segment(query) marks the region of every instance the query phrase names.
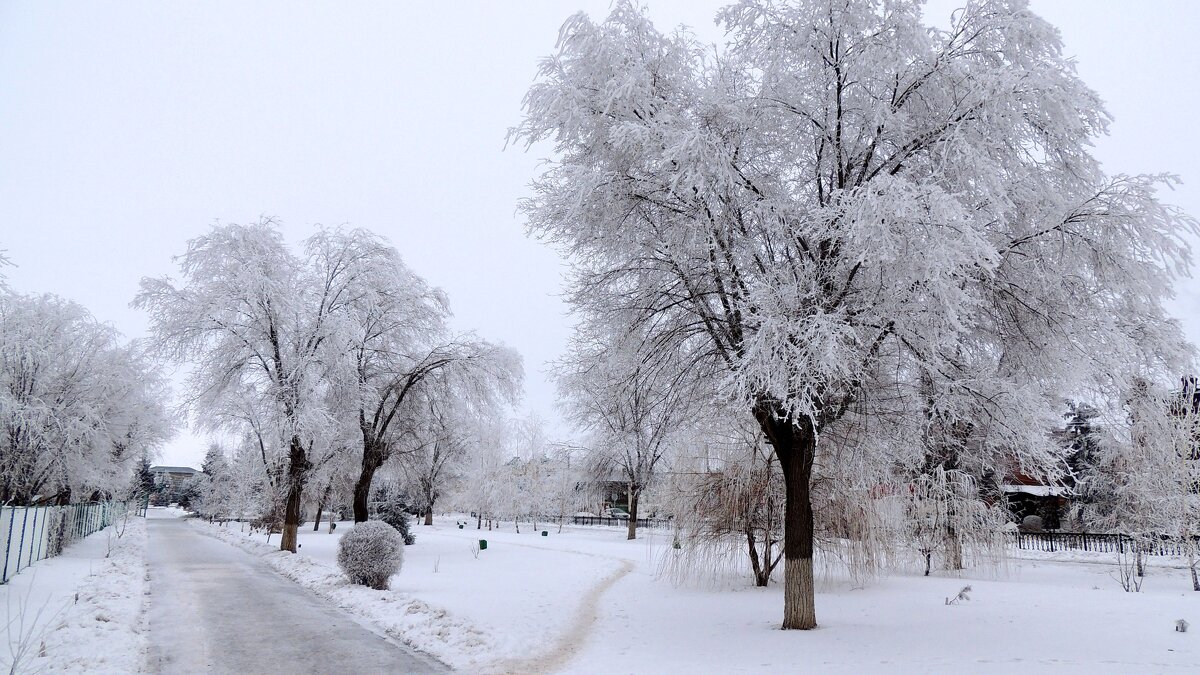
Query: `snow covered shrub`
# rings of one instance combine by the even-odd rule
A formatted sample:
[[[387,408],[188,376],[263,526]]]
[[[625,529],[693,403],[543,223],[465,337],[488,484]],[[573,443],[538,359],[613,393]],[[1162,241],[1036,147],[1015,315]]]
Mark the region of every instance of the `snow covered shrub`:
[[[389,578],[401,569],[403,561],[403,537],[393,526],[381,521],[366,521],[355,525],[351,531],[342,536],[338,546],[338,565],[353,583],[367,586],[379,590],[387,590]]]
[[[396,529],[401,534],[405,545],[413,545],[415,542],[415,535],[410,532],[411,519],[402,502],[385,503],[378,511],[379,519]]]
[[[1019,526],[1019,531],[1026,533],[1040,533],[1044,531],[1043,519],[1037,515],[1029,515],[1024,518]]]

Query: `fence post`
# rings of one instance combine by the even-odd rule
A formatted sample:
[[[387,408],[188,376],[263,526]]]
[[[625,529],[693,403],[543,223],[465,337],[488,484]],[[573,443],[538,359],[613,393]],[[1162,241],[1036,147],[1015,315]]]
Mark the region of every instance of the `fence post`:
[[[42,560],[42,555],[45,550],[47,529],[47,522],[48,522],[52,507],[44,507],[46,511],[42,519],[42,530],[40,535],[37,539],[38,543],[38,548],[37,559]]]
[[[11,539],[15,517],[15,509],[9,506],[10,514],[10,521],[8,529],[8,534],[6,538],[5,561],[4,560],[3,578],[2,583],[6,583],[8,579],[7,570],[8,566],[9,554],[11,546]]]
[[[34,544],[36,539],[38,518],[38,512],[36,508],[34,510],[34,515],[33,532],[34,540],[31,541],[29,561],[27,567],[34,562]]]
[[[17,559],[17,564],[16,572],[18,574],[21,568],[20,563],[22,554],[26,528],[28,517],[28,507],[23,508],[23,521],[21,533],[21,538],[19,544]]]

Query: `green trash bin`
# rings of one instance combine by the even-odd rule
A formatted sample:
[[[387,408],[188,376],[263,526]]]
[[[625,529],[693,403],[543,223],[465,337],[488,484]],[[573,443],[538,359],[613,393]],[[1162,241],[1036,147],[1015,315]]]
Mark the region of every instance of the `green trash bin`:
[[[481,539],[480,541],[479,539],[479,549],[482,550],[486,550],[488,545],[487,540],[485,540]]]
[[[541,536],[546,537],[548,536],[548,531],[544,530],[542,531],[541,532]]]

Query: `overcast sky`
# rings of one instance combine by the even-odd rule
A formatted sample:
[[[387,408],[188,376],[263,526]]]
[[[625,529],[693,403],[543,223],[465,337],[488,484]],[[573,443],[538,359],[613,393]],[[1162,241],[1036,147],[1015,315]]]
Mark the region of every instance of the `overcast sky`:
[[[506,129],[519,120],[521,97],[533,79],[537,58],[551,53],[560,23],[578,8],[602,17],[610,3],[599,1],[286,3],[282,2],[62,2],[0,0],[0,246],[18,266],[7,274],[19,293],[51,292],[76,300],[132,338],[144,335],[146,319],[128,306],[142,277],[174,273],[171,257],[215,222],[247,222],[265,214],[279,219],[289,240],[299,242],[319,224],[363,226],[387,236],[417,272],[449,293],[458,326],[510,344],[526,357],[528,409],[555,421],[553,387],[546,381],[544,363],[561,353],[569,328],[559,294],[562,263],[551,250],[526,238],[515,206],[538,167],[538,155],[503,149]],[[1092,0],[1034,0],[1033,8],[1060,28],[1082,76],[1107,102],[1116,123],[1096,150],[1110,172],[1173,172],[1186,183],[1166,199],[1200,215],[1200,170],[1194,126],[1198,111],[1200,4],[1182,0],[1147,3]],[[724,2],[648,0],[659,28],[685,23],[709,40],[721,38],[710,19]],[[199,465],[204,442],[183,431],[162,453],[161,463]],[[1175,309],[1193,338],[1200,334],[1200,283],[1187,282]],[[930,21],[942,24],[959,1],[937,0],[926,8]]]

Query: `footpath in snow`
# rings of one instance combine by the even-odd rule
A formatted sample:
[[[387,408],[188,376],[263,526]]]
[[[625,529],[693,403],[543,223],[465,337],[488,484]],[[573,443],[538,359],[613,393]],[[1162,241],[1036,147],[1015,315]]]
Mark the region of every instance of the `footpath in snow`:
[[[816,597],[821,628],[806,632],[777,630],[784,603],[780,587],[755,588],[745,579],[731,579],[723,589],[677,587],[654,576],[660,554],[671,554],[668,534],[645,529],[636,541],[625,541],[623,528],[567,528],[560,535],[552,525],[546,538],[524,525],[517,535],[508,522],[501,531],[457,529],[454,517],[442,517],[434,527],[413,526],[417,544],[406,548],[406,564],[385,593],[348,584],[336,567],[336,542],[353,524],[339,523],[336,533],[302,531],[300,555],[277,552],[278,534],[267,544],[262,533],[251,535],[236,524],[196,526],[262,555],[276,569],[392,635],[466,672],[552,673],[687,673],[794,672],[800,663],[813,672],[987,673],[1042,672],[1089,674],[1145,672],[1194,673],[1200,663],[1198,632],[1175,633],[1174,620],[1184,618],[1200,626],[1200,599],[1182,570],[1151,566],[1142,594],[1125,593],[1112,577],[1112,565],[1013,559],[998,570],[970,570],[955,574],[900,575],[864,585],[826,578]],[[945,599],[971,584],[970,601],[947,607]],[[475,549],[480,537],[490,542],[485,551]]]
[[[150,639],[149,670],[154,673],[183,674],[206,672],[229,673],[381,673],[385,672],[428,673],[446,670],[432,659],[422,657],[369,630],[315,596],[279,577],[257,557],[203,534],[182,519],[158,519],[150,522],[149,570],[150,574]]]

